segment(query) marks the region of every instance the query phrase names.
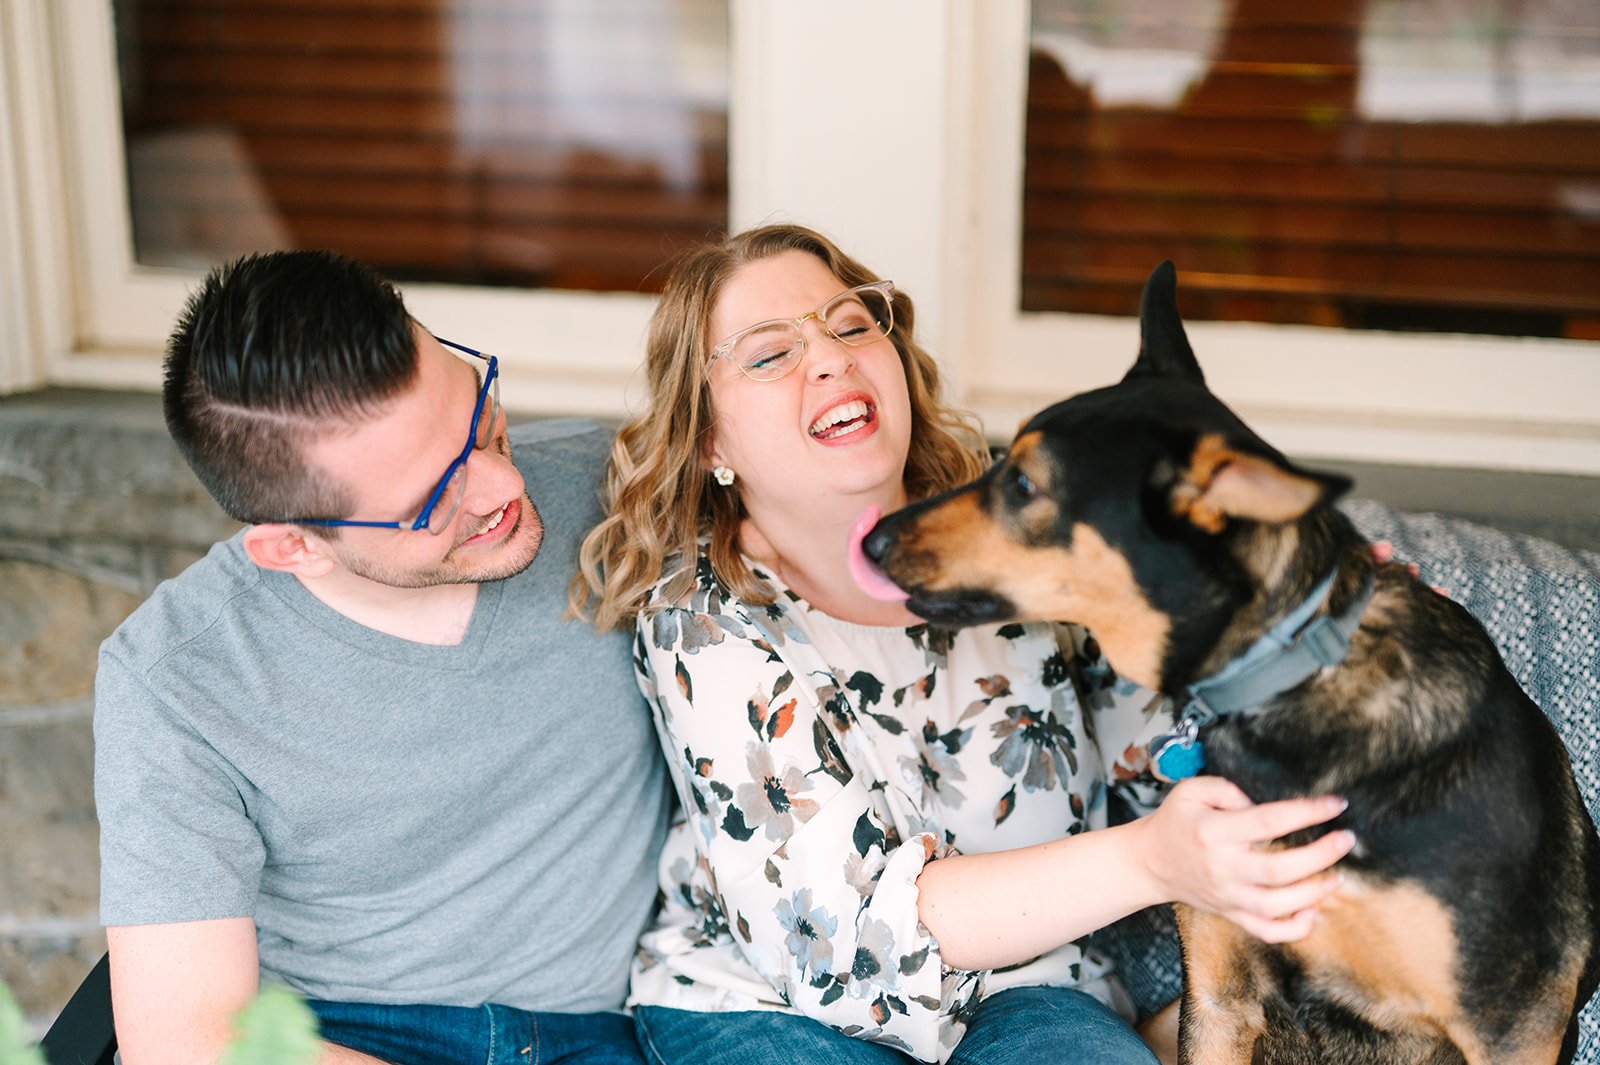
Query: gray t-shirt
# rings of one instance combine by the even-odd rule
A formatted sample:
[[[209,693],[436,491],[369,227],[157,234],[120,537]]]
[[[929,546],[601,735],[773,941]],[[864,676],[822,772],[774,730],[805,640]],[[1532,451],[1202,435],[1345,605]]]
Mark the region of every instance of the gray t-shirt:
[[[96,798],[101,825],[102,923],[114,926],[254,916],[263,976],[322,999],[472,1005],[493,1002],[542,1011],[587,1012],[621,1007],[635,942],[649,915],[669,796],[655,737],[632,674],[629,637],[560,617],[580,538],[599,517],[595,489],[611,437],[593,424],[567,421],[514,429],[514,454],[545,527],[542,549],[524,573],[482,586],[469,628],[458,647],[422,645],[372,631],[327,608],[290,576],[250,564],[235,536],[159,589],[102,646],[96,692]]]

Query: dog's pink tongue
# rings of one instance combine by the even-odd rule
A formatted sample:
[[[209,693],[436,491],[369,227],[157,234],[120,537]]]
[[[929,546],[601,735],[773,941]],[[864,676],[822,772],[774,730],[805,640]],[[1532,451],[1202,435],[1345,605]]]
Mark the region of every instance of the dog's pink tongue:
[[[862,546],[865,537],[877,522],[881,513],[876,505],[869,504],[855,520],[850,528],[847,558],[850,573],[860,589],[873,598],[888,602],[903,602],[910,598],[908,594],[884,575],[864,554]]]

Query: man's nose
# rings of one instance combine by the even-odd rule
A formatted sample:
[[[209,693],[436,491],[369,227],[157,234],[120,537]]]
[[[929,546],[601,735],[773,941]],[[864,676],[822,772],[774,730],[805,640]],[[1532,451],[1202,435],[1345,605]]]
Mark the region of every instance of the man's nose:
[[[465,508],[476,514],[491,513],[510,499],[522,494],[524,481],[509,455],[510,447],[502,424],[499,432],[487,448],[471,450],[467,462],[466,497],[463,501]]]

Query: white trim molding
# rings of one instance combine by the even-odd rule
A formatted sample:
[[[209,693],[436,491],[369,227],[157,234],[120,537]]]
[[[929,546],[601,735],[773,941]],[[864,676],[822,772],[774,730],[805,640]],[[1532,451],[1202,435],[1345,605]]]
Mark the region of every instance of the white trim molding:
[[[50,365],[74,346],[74,329],[65,199],[62,194],[65,174],[62,164],[57,81],[51,45],[50,6],[43,0],[14,0],[0,5],[0,282],[0,393],[38,388],[48,382]]]

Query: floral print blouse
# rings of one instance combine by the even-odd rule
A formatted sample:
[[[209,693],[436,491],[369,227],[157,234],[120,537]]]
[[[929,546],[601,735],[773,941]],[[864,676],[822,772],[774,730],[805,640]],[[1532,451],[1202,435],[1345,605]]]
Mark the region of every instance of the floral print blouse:
[[[925,1062],[947,1059],[979,1000],[1008,987],[1038,984],[1078,987],[1127,1012],[1108,962],[1081,940],[1004,970],[966,971],[943,965],[938,943],[918,919],[916,881],[925,863],[948,855],[1011,849],[1103,826],[1108,780],[1142,810],[1157,799],[1143,766],[1143,740],[1171,723],[1158,697],[1113,676],[1080,630],[1040,624],[981,627],[953,632],[923,625],[899,629],[851,625],[814,610],[756,563],[752,568],[778,592],[777,603],[753,607],[729,596],[700,557],[695,588],[681,604],[662,603],[655,588],[638,625],[634,660],[682,805],[659,865],[664,902],[635,959],[630,1003],[706,1011],[770,1009],[802,1013],[849,1035],[887,1044]]]

